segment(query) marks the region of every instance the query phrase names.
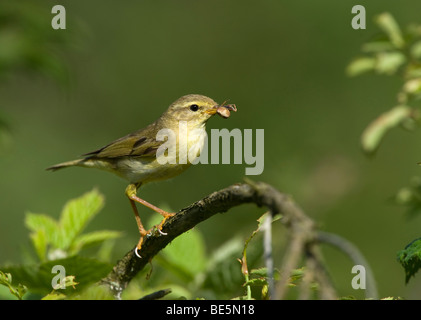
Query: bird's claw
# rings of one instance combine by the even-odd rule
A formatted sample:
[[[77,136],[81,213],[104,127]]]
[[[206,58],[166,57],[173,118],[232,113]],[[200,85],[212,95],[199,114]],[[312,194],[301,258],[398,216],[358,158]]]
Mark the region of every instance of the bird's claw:
[[[161,227],[160,229],[158,225],[157,229],[158,231],[161,235],[168,235],[168,233],[162,232]]]
[[[167,219],[175,215],[175,213],[167,213],[167,217],[166,215],[159,225],[154,226],[154,228],[156,228],[161,235],[166,235],[168,234],[164,232],[163,233],[162,228]]]
[[[134,250],[135,255],[140,259],[142,258],[138,252],[138,250],[137,245]]]

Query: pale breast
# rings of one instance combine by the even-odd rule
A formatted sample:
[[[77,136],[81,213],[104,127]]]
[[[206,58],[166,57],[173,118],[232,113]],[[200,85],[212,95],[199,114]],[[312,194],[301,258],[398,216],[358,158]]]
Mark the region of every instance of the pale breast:
[[[137,183],[142,182],[143,184],[148,182],[168,179],[178,175],[191,166],[192,162],[197,159],[204,145],[207,135],[205,128],[204,127],[199,129],[188,130],[187,135],[179,135],[176,143],[177,152],[172,153],[175,157],[172,157],[168,149],[163,155],[162,153],[160,157],[166,157],[165,161],[161,158],[159,162],[156,157],[147,158],[139,157],[128,157],[120,159],[116,165],[118,166],[117,174],[133,183]],[[165,165],[161,163],[166,162]],[[167,147],[172,147],[168,145]]]

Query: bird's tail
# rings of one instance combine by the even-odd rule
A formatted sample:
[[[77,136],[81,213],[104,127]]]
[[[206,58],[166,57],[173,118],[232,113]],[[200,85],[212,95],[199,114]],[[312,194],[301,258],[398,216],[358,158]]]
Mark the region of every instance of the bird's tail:
[[[55,171],[61,169],[73,166],[83,166],[84,160],[85,159],[76,159],[78,160],[74,160],[61,163],[57,164],[46,169],[47,170]]]

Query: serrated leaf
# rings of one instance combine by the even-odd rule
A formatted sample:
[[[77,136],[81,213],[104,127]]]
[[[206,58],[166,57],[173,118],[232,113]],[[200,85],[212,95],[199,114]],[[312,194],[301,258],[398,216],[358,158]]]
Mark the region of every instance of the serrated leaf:
[[[250,275],[252,276],[263,277],[267,277],[267,268],[265,267],[260,267],[262,268],[253,269],[250,271]]]
[[[290,282],[296,282],[300,280],[301,280],[304,275],[304,267],[296,269],[294,269],[291,273],[290,278]]]
[[[244,278],[238,270],[238,263],[236,259],[241,254],[244,245],[241,237],[237,236],[228,240],[215,250],[212,253],[208,261],[206,272],[207,277],[205,282],[208,287],[217,292],[223,292],[234,290],[243,283]]]
[[[27,212],[25,218],[25,224],[30,231],[35,231],[44,230],[48,232],[46,233],[51,233],[55,231],[58,227],[58,223],[52,218],[49,216],[45,214],[37,214],[29,212]]]
[[[43,214],[35,214],[28,212],[25,217],[25,224],[27,228],[33,231],[30,235],[33,244],[37,254],[41,261],[46,261],[47,249],[48,245],[51,244],[54,246],[57,246],[60,230],[58,223],[54,219],[47,215]]]
[[[398,260],[404,268],[405,272],[405,281],[407,284],[411,277],[415,275],[421,267],[421,238],[413,241],[405,247],[405,249],[398,252]]]
[[[413,111],[410,107],[406,106],[397,106],[387,112],[382,114],[370,124],[364,131],[362,135],[361,141],[362,145],[364,151],[368,153],[372,153],[376,151],[380,143],[387,132],[391,129],[399,125],[404,121],[412,116]]]
[[[268,283],[266,278],[261,277],[259,278],[249,279],[249,280],[245,282],[243,286],[249,286],[247,285],[254,286],[263,286],[268,284],[266,283]]]
[[[60,219],[61,235],[58,248],[65,250],[69,248],[78,235],[81,233],[88,223],[101,209],[104,203],[104,197],[95,189],[90,192],[86,193],[80,197],[70,200],[63,209]]]
[[[59,223],[55,220],[49,216],[45,214],[38,214],[27,212],[25,218],[25,224],[27,228],[35,232],[42,230],[45,233],[46,241],[54,246],[58,246],[57,245],[59,230]]]

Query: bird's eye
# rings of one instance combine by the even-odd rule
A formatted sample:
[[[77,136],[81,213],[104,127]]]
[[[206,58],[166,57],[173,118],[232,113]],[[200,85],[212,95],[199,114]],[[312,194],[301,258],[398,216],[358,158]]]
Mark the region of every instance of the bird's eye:
[[[196,112],[199,108],[200,107],[196,104],[194,104],[190,106],[190,110]]]

